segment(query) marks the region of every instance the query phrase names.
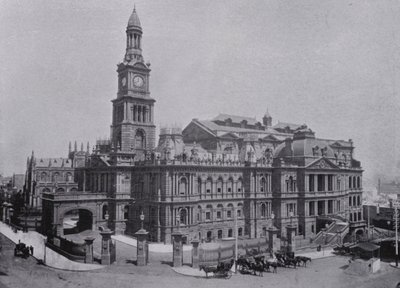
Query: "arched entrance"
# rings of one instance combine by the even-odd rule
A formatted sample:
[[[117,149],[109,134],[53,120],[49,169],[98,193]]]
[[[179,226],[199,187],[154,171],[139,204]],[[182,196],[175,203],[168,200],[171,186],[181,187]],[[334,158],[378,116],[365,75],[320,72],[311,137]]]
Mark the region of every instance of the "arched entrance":
[[[63,233],[64,235],[80,233],[86,230],[92,230],[93,224],[93,213],[90,211],[86,209],[72,209],[64,213],[62,225],[63,227]]]
[[[356,239],[357,240],[362,240],[364,236],[364,231],[361,229],[359,229],[355,231]]]

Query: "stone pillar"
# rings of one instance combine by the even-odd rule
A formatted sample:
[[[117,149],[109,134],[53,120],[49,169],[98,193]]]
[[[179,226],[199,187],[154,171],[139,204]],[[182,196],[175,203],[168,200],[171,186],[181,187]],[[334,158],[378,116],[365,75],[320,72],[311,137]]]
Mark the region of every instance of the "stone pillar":
[[[177,232],[172,233],[173,241],[173,267],[181,267],[183,263],[183,255],[182,238],[183,234],[179,231],[175,231]]]
[[[145,229],[141,229],[135,233],[135,235],[137,238],[137,266],[146,266],[147,264],[148,255],[146,254],[148,253],[147,246],[147,237],[148,233]]]
[[[93,241],[96,239],[93,237],[87,237],[83,240],[85,240],[85,263],[93,263]]]
[[[274,226],[268,228],[268,232],[269,250],[272,255],[274,255],[274,254],[278,249],[279,248],[274,245],[275,241],[276,243],[277,235],[279,230]]]
[[[295,234],[297,227],[293,225],[289,225],[287,226],[286,227],[287,231],[288,247],[288,252],[295,252],[296,249],[295,244]]]
[[[192,268],[199,268],[199,240],[194,240],[191,242],[192,246]]]
[[[101,259],[101,264],[104,265],[110,265],[111,263],[111,255],[110,246],[112,231],[108,229],[107,229],[99,233],[102,235]]]

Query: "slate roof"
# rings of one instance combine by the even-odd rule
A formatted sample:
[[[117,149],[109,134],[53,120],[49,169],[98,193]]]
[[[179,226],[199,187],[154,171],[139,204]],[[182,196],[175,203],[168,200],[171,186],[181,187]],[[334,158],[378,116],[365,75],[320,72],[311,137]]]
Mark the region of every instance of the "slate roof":
[[[254,125],[258,122],[256,118],[247,117],[234,115],[220,113],[219,115],[212,119],[212,121],[225,121],[225,120],[230,118],[231,119],[233,123],[240,123],[244,120],[248,122],[246,123],[249,125]]]
[[[71,159],[65,158],[37,158],[36,161],[36,167],[53,167],[60,168],[64,167],[68,168],[72,168],[73,163]]]
[[[202,127],[207,129],[209,133],[211,133],[215,135],[216,136],[221,136],[229,132],[241,134],[240,133],[264,134],[273,134],[277,139],[282,140],[289,136],[292,136],[292,134],[281,133],[271,128],[266,128],[266,130],[262,130],[245,128],[226,126],[219,125],[212,121],[208,120],[194,120],[194,122],[196,122],[202,126]]]
[[[292,130],[295,130],[301,126],[303,125],[301,124],[297,124],[282,122],[278,122],[277,124],[272,127],[275,129],[283,129],[287,127],[288,127]]]

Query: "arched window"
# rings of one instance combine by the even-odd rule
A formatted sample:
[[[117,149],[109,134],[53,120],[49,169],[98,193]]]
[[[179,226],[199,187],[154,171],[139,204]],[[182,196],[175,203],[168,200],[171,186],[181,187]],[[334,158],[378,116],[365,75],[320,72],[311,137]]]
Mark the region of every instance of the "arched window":
[[[234,192],[233,191],[233,179],[231,178],[229,178],[227,184],[226,183],[227,188],[227,192],[230,193]]]
[[[216,216],[217,220],[221,220],[223,218],[222,213],[223,215],[223,206],[222,204],[218,204],[217,207],[217,214]]]
[[[266,180],[263,176],[260,180],[260,192],[267,192],[267,189]]]
[[[106,220],[104,219],[106,219],[106,215],[108,215],[108,205],[106,204],[104,204],[102,208],[102,219]]]
[[[243,215],[242,214],[243,210],[242,212],[243,204],[241,203],[239,203],[237,209],[237,216],[238,218],[242,218]]]
[[[217,234],[218,238],[218,239],[222,239],[222,230],[218,230]]]
[[[145,147],[145,136],[143,131],[142,130],[138,130],[136,131],[135,140],[135,145],[136,149],[144,149]]]
[[[222,193],[223,186],[223,182],[222,178],[218,178],[217,183],[217,191],[218,193]]]
[[[42,171],[40,179],[42,182],[46,182],[47,180],[47,175],[44,171],[43,173]]]
[[[348,179],[349,179],[349,186],[348,184],[350,190],[352,187],[352,178],[350,175]]]
[[[356,178],[354,175],[353,180],[353,186],[352,184],[353,188],[357,188],[356,183]]]
[[[198,193],[199,194],[201,194],[202,188],[202,182],[201,178],[198,178],[197,184],[198,186],[197,185]]]
[[[181,177],[179,180],[179,194],[183,195],[187,193],[187,181],[186,177]]]
[[[198,206],[197,211],[197,218],[198,222],[201,222],[202,220],[202,210],[201,206]]]
[[[44,188],[42,191],[42,193],[47,193],[51,192],[49,188]]]
[[[211,178],[207,178],[206,187],[206,193],[211,193],[212,191],[212,180]]]
[[[350,195],[349,200],[349,206],[352,206],[352,197]]]
[[[361,204],[361,199],[359,195],[357,197],[357,206],[360,206]]]
[[[354,214],[350,213],[350,222],[354,221],[353,220],[353,215]]]
[[[241,193],[243,188],[242,185],[242,180],[240,177],[237,182],[237,193]]]
[[[353,196],[353,201],[352,199],[353,206],[354,206],[358,205],[356,203],[356,196]]]
[[[207,239],[209,242],[212,238],[212,231],[208,231],[207,234]]]
[[[68,182],[72,182],[72,174],[68,172],[66,175],[66,181]]]
[[[227,218],[229,219],[233,217],[234,209],[233,205],[232,204],[228,204],[227,207]]]
[[[261,217],[266,217],[266,207],[265,203],[262,203],[261,206]]]
[[[56,172],[53,174],[53,178],[52,182],[58,182],[59,178],[58,180],[59,176],[59,174],[60,173]]]
[[[242,236],[243,234],[243,230],[244,229],[240,228],[238,230],[238,236]]]
[[[70,191],[71,192],[77,192],[77,188],[73,187],[75,188],[71,188]]]
[[[124,220],[127,220],[129,217],[129,205],[125,205],[124,208]]]
[[[183,208],[180,211],[180,223],[184,225],[188,224],[187,223],[187,210]]]
[[[362,216],[360,211],[359,213],[358,211],[358,220],[361,221]]]
[[[64,193],[65,191],[65,189],[60,187],[61,188],[57,188],[56,192],[59,193]]]
[[[212,211],[213,209],[212,204],[211,206],[210,204],[206,206],[206,220],[210,221],[211,219],[212,221]]]
[[[357,178],[357,188],[361,188],[361,178],[359,175]]]
[[[230,229],[228,231],[228,237],[233,237],[233,231],[234,230]]]

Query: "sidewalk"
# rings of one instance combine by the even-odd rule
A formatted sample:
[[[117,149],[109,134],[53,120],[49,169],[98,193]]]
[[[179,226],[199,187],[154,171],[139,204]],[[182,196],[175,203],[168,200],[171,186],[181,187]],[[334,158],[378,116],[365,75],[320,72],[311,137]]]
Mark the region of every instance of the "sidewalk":
[[[10,227],[2,222],[0,222],[0,233],[9,238],[12,242],[17,243],[20,241],[28,246],[33,246],[33,257],[39,260],[44,261],[45,265],[53,268],[72,271],[84,271],[95,270],[99,269],[104,268],[104,266],[95,264],[89,264],[72,261],[49,248],[45,246],[46,237],[37,232],[31,231],[24,233],[21,231],[14,232]]]

